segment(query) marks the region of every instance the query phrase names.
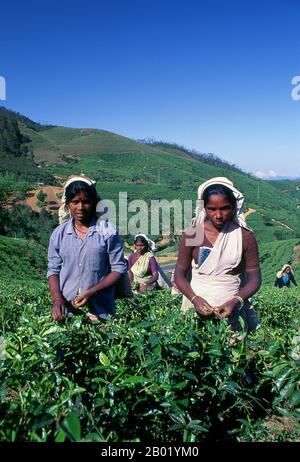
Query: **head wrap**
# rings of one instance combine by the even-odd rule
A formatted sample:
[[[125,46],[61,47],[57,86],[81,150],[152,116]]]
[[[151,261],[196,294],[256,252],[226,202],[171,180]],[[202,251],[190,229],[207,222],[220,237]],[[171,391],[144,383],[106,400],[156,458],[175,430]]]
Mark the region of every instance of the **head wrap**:
[[[235,188],[232,181],[225,177],[215,177],[205,182],[199,186],[198,191],[198,201],[203,201],[204,192],[209,186],[216,185],[222,185],[226,187],[232,191],[234,196],[236,200],[236,212],[234,217],[232,221],[244,228],[251,230],[246,223],[243,211],[244,197],[242,193]],[[204,208],[203,203],[199,203],[196,209],[196,216],[193,224],[200,224],[204,223],[206,217],[206,213]]]
[[[90,186],[92,186],[96,187],[96,182],[93,180],[83,175],[79,176],[70,177],[69,181],[68,179],[64,185],[63,195],[62,196],[61,205],[58,212],[59,219],[59,223],[62,224],[69,220],[71,216],[68,206],[66,202],[66,188],[72,183],[78,181],[84,182]],[[100,201],[100,196],[99,199]]]
[[[150,239],[144,234],[138,233],[140,234],[135,235],[134,240],[134,241],[139,237],[143,237],[148,243],[148,244],[150,251],[154,252],[156,250],[156,246],[155,242]]]
[[[287,264],[283,265],[282,269],[278,272],[276,276],[277,278],[281,278],[283,275],[284,271],[288,268],[290,268],[291,274],[293,274],[293,271],[291,265]]]

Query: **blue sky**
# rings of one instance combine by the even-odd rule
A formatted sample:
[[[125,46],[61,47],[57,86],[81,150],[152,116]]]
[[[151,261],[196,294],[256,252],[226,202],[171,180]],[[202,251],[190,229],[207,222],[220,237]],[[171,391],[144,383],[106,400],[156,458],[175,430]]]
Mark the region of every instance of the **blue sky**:
[[[300,4],[298,0],[209,1],[195,0],[149,0],[71,1],[3,0],[0,5],[0,75],[6,79],[6,100],[0,103],[37,121],[67,126],[101,128],[133,138],[151,137],[184,145],[202,152],[212,152],[248,171],[269,174],[300,176],[300,102],[292,99],[292,78],[300,74],[300,39],[299,30]]]

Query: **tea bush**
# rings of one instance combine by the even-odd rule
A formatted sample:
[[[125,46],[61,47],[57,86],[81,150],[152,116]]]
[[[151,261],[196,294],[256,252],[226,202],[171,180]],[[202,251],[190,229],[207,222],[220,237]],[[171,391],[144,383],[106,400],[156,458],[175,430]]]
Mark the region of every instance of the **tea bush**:
[[[159,442],[252,440],[264,434],[262,423],[275,412],[297,420],[300,413],[299,367],[300,363],[299,298],[296,290],[262,289],[254,300],[263,325],[255,333],[242,340],[230,331],[225,320],[204,320],[191,311],[186,317],[180,313],[180,297],[173,298],[167,290],[118,302],[117,317],[104,324],[88,324],[84,315],[76,316],[62,324],[55,324],[50,317],[50,300],[47,285],[37,282],[31,287],[16,281],[0,285],[0,318],[2,334],[2,344],[0,351],[0,441],[155,441]]]

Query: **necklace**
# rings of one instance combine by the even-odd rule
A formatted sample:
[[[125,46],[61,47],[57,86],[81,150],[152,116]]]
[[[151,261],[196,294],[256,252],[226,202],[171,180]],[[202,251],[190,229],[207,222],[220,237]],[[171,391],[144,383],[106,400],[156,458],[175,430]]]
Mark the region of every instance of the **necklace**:
[[[86,232],[88,231],[83,231],[79,230],[74,224],[75,231],[76,230],[81,233],[84,234],[88,233]]]

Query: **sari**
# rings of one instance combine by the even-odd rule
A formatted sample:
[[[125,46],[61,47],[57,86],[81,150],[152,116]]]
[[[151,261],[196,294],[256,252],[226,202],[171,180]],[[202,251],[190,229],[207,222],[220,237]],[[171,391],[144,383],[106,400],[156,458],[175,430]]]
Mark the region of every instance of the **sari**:
[[[134,283],[136,283],[140,285],[147,284],[148,284],[152,277],[152,274],[148,275],[146,275],[148,271],[150,259],[153,255],[152,252],[146,252],[145,254],[141,255],[138,259],[132,266],[130,269],[133,274],[134,278]],[[156,282],[155,282],[149,285],[149,289],[154,289],[156,286]]]

